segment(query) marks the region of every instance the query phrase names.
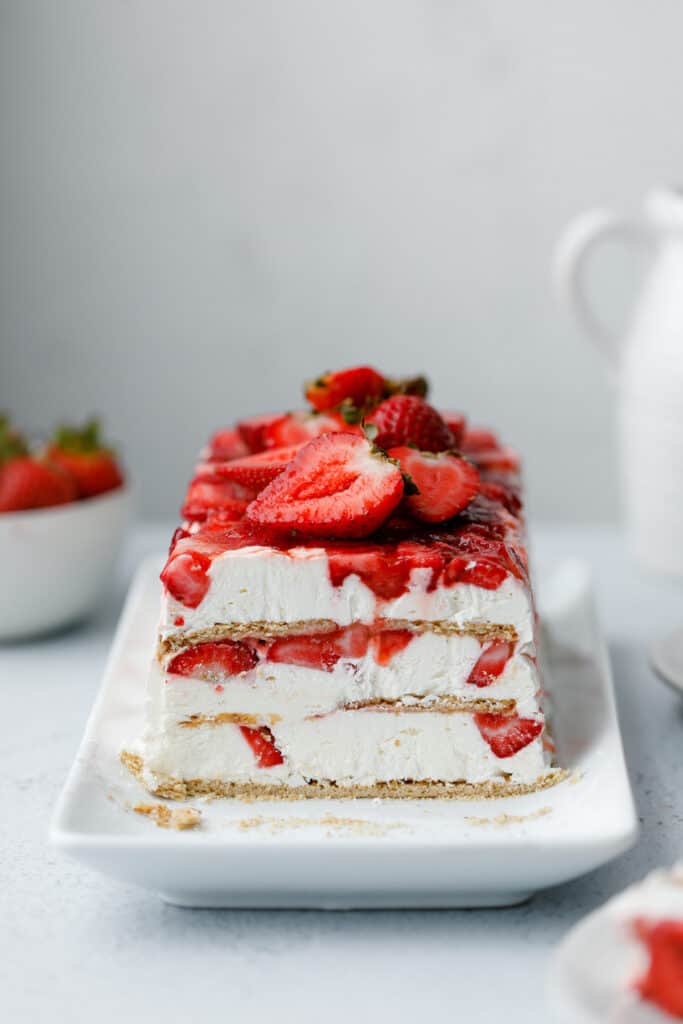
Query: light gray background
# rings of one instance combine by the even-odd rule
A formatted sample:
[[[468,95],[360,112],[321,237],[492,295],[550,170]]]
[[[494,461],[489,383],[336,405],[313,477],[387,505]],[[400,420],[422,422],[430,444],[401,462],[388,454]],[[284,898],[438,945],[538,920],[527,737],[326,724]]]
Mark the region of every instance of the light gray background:
[[[496,424],[525,454],[533,512],[539,518],[607,520],[617,512],[612,447],[612,399],[603,362],[553,302],[548,265],[554,241],[567,218],[593,202],[633,207],[650,184],[677,180],[683,163],[683,134],[679,129],[683,8],[679,3],[504,0],[242,0],[0,1],[0,400],[27,428],[47,428],[56,418],[98,410],[124,451],[145,514],[169,516],[176,507],[195,452],[211,428],[248,412],[295,405],[300,379],[331,366],[369,360],[391,371],[429,370],[437,401]],[[614,309],[627,306],[632,277],[625,266],[604,278]]]

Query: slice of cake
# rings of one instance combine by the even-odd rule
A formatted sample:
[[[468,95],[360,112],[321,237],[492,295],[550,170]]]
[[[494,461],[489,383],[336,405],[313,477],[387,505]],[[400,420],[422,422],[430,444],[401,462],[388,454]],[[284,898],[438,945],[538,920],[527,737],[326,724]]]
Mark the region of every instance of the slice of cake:
[[[529,580],[516,455],[487,431],[467,429],[462,414],[439,413],[425,401],[425,381],[390,381],[366,367],[325,375],[306,390],[312,411],[254,418],[213,436],[182,505],[185,522],[175,533],[162,575],[163,595],[157,654],[150,676],[146,728],[140,752],[125,758],[155,795],[181,797],[203,793],[290,798],[317,796],[475,796],[519,793],[550,785],[563,775],[551,765],[552,746],[546,733],[536,652],[534,607]]]
[[[683,1019],[683,861],[670,870],[658,870],[612,899],[576,926],[561,946],[557,960],[563,987],[569,992],[574,1005],[591,1011],[591,1019],[620,1022],[624,1024],[654,1024]],[[557,994],[551,986],[550,995],[557,1002]]]

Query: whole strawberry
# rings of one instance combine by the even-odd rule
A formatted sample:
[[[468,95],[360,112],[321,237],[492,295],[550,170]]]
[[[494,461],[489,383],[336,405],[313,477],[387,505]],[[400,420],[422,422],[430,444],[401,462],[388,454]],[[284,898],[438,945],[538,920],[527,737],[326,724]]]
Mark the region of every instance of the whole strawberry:
[[[5,462],[0,468],[0,512],[19,511],[69,503],[77,498],[76,486],[70,477],[57,467],[47,462],[29,455],[22,455]]]
[[[76,488],[70,478],[59,469],[43,460],[31,456],[23,436],[13,429],[7,416],[0,416],[0,512],[20,511],[70,502],[76,499]]]
[[[359,409],[372,405],[384,394],[385,384],[384,377],[371,367],[361,366],[333,372],[329,372],[306,384],[305,395],[314,409],[321,412],[336,408],[346,402]]]
[[[451,431],[439,412],[418,396],[398,394],[385,400],[367,417],[366,424],[374,424],[372,438],[376,445],[384,449],[411,444],[422,451],[435,452],[444,451],[454,446],[454,439]]]
[[[58,429],[54,438],[47,448],[47,458],[69,474],[75,482],[79,497],[84,498],[92,497],[117,488],[123,483],[123,476],[113,451],[109,448],[104,446],[100,438],[98,420],[92,419],[79,429],[69,426],[63,426]]]

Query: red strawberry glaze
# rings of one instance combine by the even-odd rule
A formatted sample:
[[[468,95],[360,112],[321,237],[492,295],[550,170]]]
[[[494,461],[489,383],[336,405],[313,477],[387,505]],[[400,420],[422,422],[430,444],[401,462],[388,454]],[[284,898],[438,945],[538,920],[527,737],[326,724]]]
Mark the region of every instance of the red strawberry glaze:
[[[266,726],[258,729],[240,725],[240,732],[251,748],[255,756],[258,767],[267,768],[285,763],[282,755],[275,745],[271,731]]]
[[[655,1005],[675,1019],[683,1019],[683,923],[679,920],[661,920],[652,922],[642,918],[634,922],[637,936],[647,949],[649,961],[646,971],[636,983],[635,987],[642,999]]]
[[[394,599],[407,592],[413,570],[422,568],[425,588],[430,592],[437,587],[466,583],[494,590],[510,575],[527,582],[526,554],[519,521],[498,501],[479,495],[464,512],[442,525],[421,524],[397,517],[391,519],[369,539],[340,541],[301,537],[295,530],[285,531],[243,521],[227,524],[217,519],[208,522],[194,534],[178,533],[162,577],[170,594],[188,607],[197,607],[209,586],[208,570],[212,560],[227,551],[253,546],[268,547],[285,554],[293,548],[323,549],[327,554],[332,586],[341,587],[348,576],[356,573],[381,601]]]
[[[495,640],[485,645],[484,649],[480,655],[469,676],[467,682],[481,688],[492,684],[503,672],[508,661],[514,653],[515,643],[510,641],[502,640]]]

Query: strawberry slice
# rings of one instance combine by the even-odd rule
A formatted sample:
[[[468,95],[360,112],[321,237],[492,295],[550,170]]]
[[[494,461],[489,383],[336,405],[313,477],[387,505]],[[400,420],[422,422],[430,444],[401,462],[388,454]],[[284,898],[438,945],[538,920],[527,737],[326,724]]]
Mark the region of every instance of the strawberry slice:
[[[377,663],[381,666],[385,666],[389,664],[395,655],[396,655],[406,648],[413,638],[415,634],[409,630],[387,630],[379,633],[373,639],[374,656]]]
[[[490,713],[480,713],[474,715],[474,719],[481,735],[496,757],[503,759],[514,755],[527,746],[540,735],[543,729],[543,721],[529,718],[522,718],[515,714],[509,715]]]
[[[337,415],[316,414],[307,412],[257,416],[237,423],[237,431],[251,453],[255,453],[270,449],[306,443],[313,438],[328,432],[347,430],[343,420]]]
[[[377,435],[372,438],[378,446],[385,449],[409,444],[413,444],[422,451],[438,452],[455,447],[453,435],[438,411],[418,396],[398,394],[383,401],[366,419],[366,424],[373,424]]]
[[[245,644],[229,640],[202,643],[186,649],[175,656],[167,666],[167,671],[173,674],[215,682],[254,668],[258,661],[255,651]]]
[[[315,439],[303,447],[286,469],[269,484],[246,509],[246,520],[257,524],[298,531],[311,536],[342,537],[365,537],[380,526],[401,500],[404,488],[401,470],[363,437],[348,433],[330,433]]]
[[[289,664],[331,672],[341,658],[361,658],[367,653],[370,633],[365,625],[355,624],[346,628],[327,633],[292,636],[276,639],[268,649],[267,658],[270,662]]]
[[[360,366],[339,371],[326,373],[315,380],[307,382],[305,389],[305,397],[316,410],[323,411],[336,408],[344,402],[348,402],[359,409],[370,407],[383,395],[385,383],[384,378],[373,368],[366,366]]]
[[[200,604],[208,590],[210,582],[208,573],[211,563],[210,557],[202,552],[185,549],[170,556],[161,574],[161,579],[164,585],[173,598],[189,608],[196,608]]]
[[[256,758],[257,766],[267,768],[285,763],[282,755],[275,745],[271,730],[265,726],[258,729],[243,726],[239,726],[241,733],[253,751]]]
[[[224,463],[219,464],[213,467],[217,476],[225,480],[231,481],[257,491],[262,489],[284,470],[301,448],[301,443],[285,447],[269,449]]]
[[[413,448],[402,446],[389,449],[389,455],[400,463],[402,470],[409,475],[419,493],[406,497],[406,507],[418,519],[428,522],[443,522],[465,509],[480,490],[480,478],[477,469],[465,459],[451,452],[432,453],[419,451]]]
[[[478,687],[485,687],[492,684],[502,674],[508,661],[512,657],[515,647],[515,642],[503,640],[494,640],[486,645],[470,673],[467,682]]]
[[[242,457],[248,454],[249,450],[237,431],[233,429],[225,429],[215,432],[208,443],[207,461],[225,461]]]
[[[454,411],[442,411],[441,415],[444,421],[450,430],[453,437],[453,448],[460,448],[464,435],[466,427],[466,418],[463,413]]]
[[[649,962],[646,970],[635,986],[642,998],[658,1007],[674,1019],[683,1019],[683,921],[671,919],[654,921],[638,918],[635,923],[636,934],[646,947],[649,955]]]
[[[486,428],[467,427],[462,438],[461,443],[462,450],[466,452],[483,451],[500,447],[497,435]]]
[[[241,518],[249,503],[249,498],[239,496],[239,492],[231,481],[199,477],[192,481],[188,489],[181,511],[182,517],[191,522],[201,522],[211,515],[220,513],[225,521],[233,521]]]

